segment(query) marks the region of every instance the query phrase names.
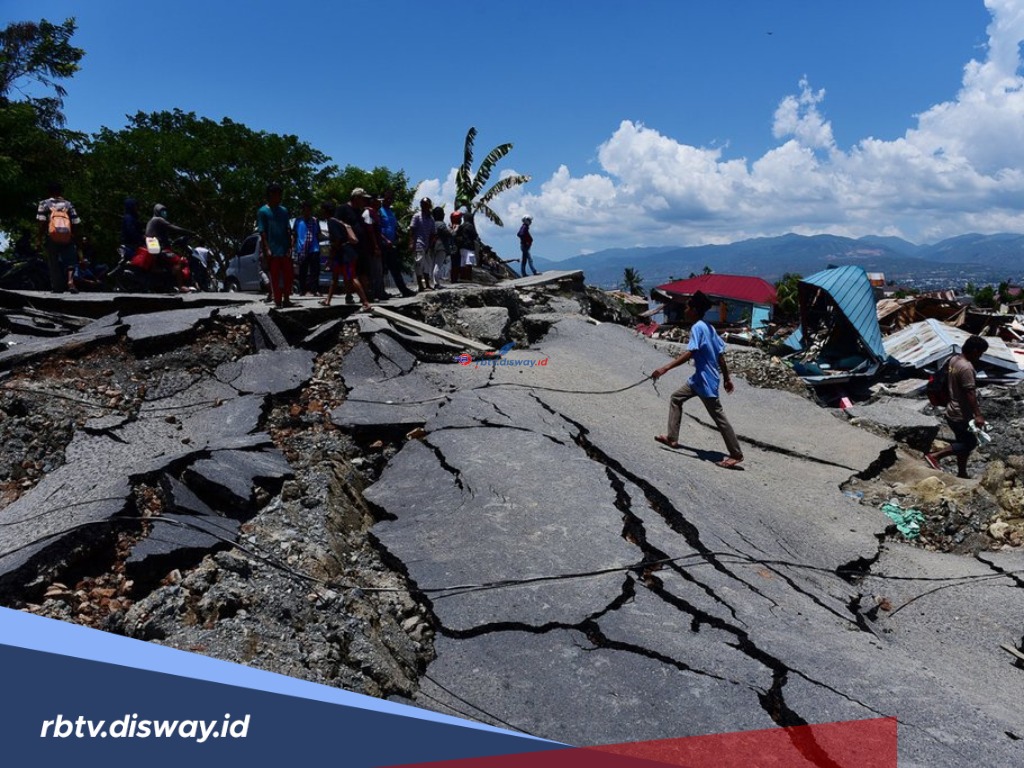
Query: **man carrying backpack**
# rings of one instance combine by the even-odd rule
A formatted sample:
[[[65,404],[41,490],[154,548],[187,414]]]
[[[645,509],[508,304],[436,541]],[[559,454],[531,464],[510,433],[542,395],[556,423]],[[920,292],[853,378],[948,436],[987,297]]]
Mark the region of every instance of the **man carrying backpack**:
[[[50,276],[51,290],[56,293],[70,292],[77,293],[73,277],[78,261],[76,241],[79,236],[78,230],[81,222],[71,202],[63,198],[63,187],[58,183],[51,183],[48,187],[49,197],[39,203],[37,211],[38,230],[40,250],[45,250]]]
[[[967,469],[968,457],[978,444],[978,440],[970,428],[972,417],[974,426],[979,429],[983,428],[986,422],[980,411],[976,391],[975,366],[988,347],[988,341],[974,334],[963,343],[962,353],[953,357],[948,364],[946,419],[955,439],[948,448],[932,453],[926,453],[923,458],[933,469],[940,470],[940,460],[951,455],[956,455],[959,478],[968,478]]]

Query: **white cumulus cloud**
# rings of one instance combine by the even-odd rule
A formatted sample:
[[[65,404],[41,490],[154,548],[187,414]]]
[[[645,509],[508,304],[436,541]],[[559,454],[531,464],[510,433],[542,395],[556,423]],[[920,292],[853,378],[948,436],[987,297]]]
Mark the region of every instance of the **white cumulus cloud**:
[[[499,199],[499,214],[512,218],[528,211],[535,217],[535,230],[565,243],[564,253],[618,246],[720,242],[787,232],[897,235],[920,243],[971,231],[1024,231],[1024,81],[1020,50],[1024,37],[1024,0],[985,0],[992,16],[984,58],[966,63],[960,89],[952,100],[937,104],[917,116],[902,137],[885,141],[866,136],[847,150],[837,147],[827,112],[826,89],[813,87],[809,76],[799,80],[796,93],[782,97],[773,115],[772,132],[779,143],[757,158],[726,158],[721,149],[692,146],[636,121],[625,120],[597,150],[599,171],[576,177],[564,164],[536,189]]]

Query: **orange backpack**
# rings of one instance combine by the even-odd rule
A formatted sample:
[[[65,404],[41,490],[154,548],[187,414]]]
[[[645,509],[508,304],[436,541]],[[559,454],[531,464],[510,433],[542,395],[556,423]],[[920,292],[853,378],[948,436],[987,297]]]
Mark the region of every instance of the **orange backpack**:
[[[51,242],[62,245],[68,244],[72,242],[72,236],[71,221],[67,207],[60,207],[58,208],[52,208],[50,212],[48,228],[48,235]]]

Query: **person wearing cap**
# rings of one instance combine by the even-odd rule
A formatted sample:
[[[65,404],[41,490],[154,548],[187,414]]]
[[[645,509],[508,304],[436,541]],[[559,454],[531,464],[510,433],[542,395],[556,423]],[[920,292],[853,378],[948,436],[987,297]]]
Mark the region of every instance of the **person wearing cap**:
[[[350,294],[354,291],[358,294],[363,310],[368,311],[371,307],[364,289],[357,275],[355,266],[358,256],[356,245],[352,243],[349,232],[352,228],[331,212],[341,211],[343,206],[334,206],[332,202],[323,202],[321,209],[321,214],[327,224],[330,243],[331,267],[331,279],[326,297],[319,303],[324,306],[329,306],[338,287],[339,277],[343,282],[345,289]]]
[[[369,260],[372,254],[370,243],[370,238],[363,212],[371,196],[361,186],[351,190],[349,201],[338,206],[334,217],[351,227],[358,241],[355,250],[358,255],[353,267],[356,274],[365,276],[369,275]],[[346,288],[346,303],[353,303],[351,292]],[[369,286],[369,281],[365,280],[365,286]]]
[[[413,215],[409,232],[409,245],[415,256],[415,271],[418,284],[421,291],[428,290],[437,286],[431,285],[433,269],[433,259],[431,252],[436,230],[432,211],[434,207],[430,198],[425,197],[420,200],[420,209]]]
[[[528,215],[522,218],[522,224],[517,235],[520,241],[522,257],[521,266],[522,277],[527,277],[527,267],[528,263],[533,275],[539,274],[533,263],[530,251],[533,242],[533,238],[530,232],[530,226],[532,222],[532,217]]]
[[[704,293],[699,291],[692,296],[687,304],[684,317],[691,325],[690,338],[687,350],[673,361],[651,373],[655,382],[668,371],[693,359],[695,368],[695,374],[671,395],[667,433],[655,437],[656,441],[672,449],[680,447],[678,442],[683,404],[694,396],[699,397],[724,439],[729,455],[716,463],[720,467],[732,469],[738,468],[743,459],[743,454],[734,431],[723,411],[719,397],[720,377],[727,393],[732,393],[734,388],[724,356],[725,345],[713,327],[702,319],[713,304]]]

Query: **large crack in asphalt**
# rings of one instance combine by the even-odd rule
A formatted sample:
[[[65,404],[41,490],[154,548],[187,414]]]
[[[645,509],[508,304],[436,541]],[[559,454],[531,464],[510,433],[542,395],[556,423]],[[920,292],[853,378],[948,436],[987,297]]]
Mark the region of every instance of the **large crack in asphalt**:
[[[759,703],[768,716],[781,727],[807,725],[808,721],[787,705],[783,691],[791,673],[880,716],[885,716],[871,707],[800,671],[791,668],[780,659],[758,646],[746,630],[700,608],[667,590],[655,574],[648,572],[645,586],[665,602],[691,616],[691,629],[696,632],[704,624],[733,636],[736,640],[734,648],[771,671],[772,686],[757,693]],[[605,467],[610,478],[625,478],[642,491],[649,506],[675,531],[683,535],[689,545],[710,565],[727,576],[747,586],[751,591],[775,604],[770,598],[730,570],[701,540],[699,531],[657,487],[631,472],[592,442],[587,428],[533,395],[534,399],[545,409],[569,423],[576,431],[574,440],[589,458]],[[801,739],[795,746],[817,765],[827,766],[835,764],[815,741]],[[728,607],[732,616],[736,617],[735,611],[710,588],[694,579],[677,566],[676,571],[693,583],[697,584],[717,602]],[[640,538],[642,551],[646,547],[645,555],[665,556]],[[632,524],[630,531],[634,537],[641,529]],[[849,622],[848,618],[829,609],[831,613]],[[621,493],[626,492],[619,479]],[[827,608],[818,599],[814,603]],[[624,502],[621,496],[617,493],[618,502]]]
[[[853,467],[799,451],[787,448],[752,437],[746,434],[737,433],[737,438],[764,451],[778,454],[810,462],[852,471],[856,473],[855,477],[860,480],[869,480],[875,478],[885,470],[893,466],[897,460],[897,447],[893,445],[880,452],[879,456],[867,468],[860,470]],[[713,430],[715,429],[699,419],[696,415],[684,412],[689,419],[698,424]]]
[[[659,488],[634,473],[594,444],[586,427],[551,406],[535,394],[530,395],[547,412],[571,426],[573,440],[589,459],[603,467],[614,495],[614,505],[623,515],[623,538],[639,548],[643,557],[637,566],[638,578],[649,592],[681,613],[690,616],[690,630],[697,633],[704,625],[733,637],[726,644],[764,668],[770,674],[771,684],[766,687],[735,681],[714,672],[694,667],[682,660],[643,646],[610,638],[601,629],[599,619],[620,608],[635,597],[637,581],[630,575],[625,579],[620,594],[606,606],[576,623],[552,621],[537,626],[522,622],[492,622],[467,629],[457,630],[443,625],[429,597],[421,594],[421,598],[430,608],[437,633],[458,640],[505,632],[547,633],[558,630],[581,632],[594,647],[633,654],[688,672],[723,682],[745,685],[754,693],[761,708],[778,726],[787,727],[809,725],[808,720],[786,703],[785,688],[792,675],[848,701],[877,716],[886,716],[867,704],[789,665],[757,644],[732,605],[713,589],[648,541],[643,521],[632,509],[633,501],[626,487],[627,481],[640,490],[647,505],[675,532],[679,534],[703,561],[730,579],[739,582],[775,607],[778,603],[734,572],[702,541],[700,532]],[[704,610],[667,588],[655,570],[665,565],[728,611],[728,619]],[[794,746],[818,766],[838,766],[812,737],[793,736]],[[871,632],[870,627],[861,627],[814,595],[796,585],[791,578],[773,569],[789,587],[848,624]],[[448,465],[440,447],[428,444],[443,469],[452,474],[461,489],[460,471]],[[521,428],[478,420],[478,424],[468,428]],[[845,569],[863,572],[864,565],[858,562],[859,569],[848,563]],[[868,567],[879,557],[877,553],[874,558],[867,560]]]

